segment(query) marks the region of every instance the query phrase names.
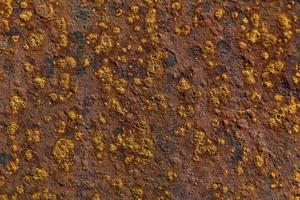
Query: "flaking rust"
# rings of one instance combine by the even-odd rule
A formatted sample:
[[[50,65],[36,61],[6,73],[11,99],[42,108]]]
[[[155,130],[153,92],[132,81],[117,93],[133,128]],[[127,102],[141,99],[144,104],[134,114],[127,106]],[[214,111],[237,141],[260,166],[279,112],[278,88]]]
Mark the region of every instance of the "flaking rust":
[[[0,0],[0,200],[86,200],[214,200],[300,200],[300,4],[300,0],[188,0]]]

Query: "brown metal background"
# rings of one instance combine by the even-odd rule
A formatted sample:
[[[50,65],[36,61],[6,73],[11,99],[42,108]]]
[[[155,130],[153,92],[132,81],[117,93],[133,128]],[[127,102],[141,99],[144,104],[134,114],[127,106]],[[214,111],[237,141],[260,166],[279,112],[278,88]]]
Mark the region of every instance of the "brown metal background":
[[[300,0],[293,0],[123,0],[0,0],[0,200],[17,199],[24,200],[29,199],[72,200],[79,199],[106,200],[141,199],[158,200],[171,199],[180,200],[300,200],[300,160],[299,155],[300,111]]]

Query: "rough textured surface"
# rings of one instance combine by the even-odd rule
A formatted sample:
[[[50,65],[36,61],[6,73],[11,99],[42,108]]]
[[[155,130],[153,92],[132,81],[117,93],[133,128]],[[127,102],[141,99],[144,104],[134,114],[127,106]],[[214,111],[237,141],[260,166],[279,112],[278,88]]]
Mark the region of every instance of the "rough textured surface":
[[[300,200],[300,194],[300,37],[300,0],[293,0],[119,0],[0,0],[0,200],[30,199],[67,200],[84,199],[101,200],[143,200],[220,200]]]

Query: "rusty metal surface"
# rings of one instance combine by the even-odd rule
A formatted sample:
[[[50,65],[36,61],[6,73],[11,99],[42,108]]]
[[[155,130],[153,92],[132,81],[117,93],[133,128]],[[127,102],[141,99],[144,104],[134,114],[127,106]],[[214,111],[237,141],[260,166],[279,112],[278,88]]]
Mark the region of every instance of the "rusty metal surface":
[[[300,200],[300,111],[300,0],[215,0],[46,0],[0,0],[0,200],[32,199],[65,200],[85,199],[100,200],[121,200],[125,199],[143,200],[215,200]]]

